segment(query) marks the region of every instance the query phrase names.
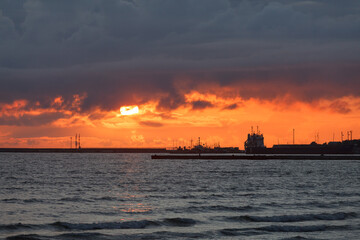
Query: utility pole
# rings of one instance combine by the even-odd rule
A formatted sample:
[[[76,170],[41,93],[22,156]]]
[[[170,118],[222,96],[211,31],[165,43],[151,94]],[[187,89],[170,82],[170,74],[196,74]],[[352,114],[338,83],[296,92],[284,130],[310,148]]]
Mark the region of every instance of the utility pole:
[[[293,146],[295,143],[295,129],[293,129]]]
[[[75,149],[77,149],[77,133],[75,136]]]
[[[317,140],[318,144],[320,142],[319,138],[320,140],[319,135],[319,131],[317,134]]]

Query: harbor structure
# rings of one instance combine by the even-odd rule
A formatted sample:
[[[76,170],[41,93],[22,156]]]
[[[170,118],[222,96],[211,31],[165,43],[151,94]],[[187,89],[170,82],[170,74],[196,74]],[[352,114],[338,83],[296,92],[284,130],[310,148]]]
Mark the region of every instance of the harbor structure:
[[[264,136],[258,130],[256,133],[252,131],[248,135],[247,139],[244,143],[245,152],[248,154],[360,154],[360,139],[356,140],[352,140],[352,131],[349,130],[347,140],[343,140],[340,142],[336,142],[334,141],[326,143],[320,144],[315,141],[309,144],[295,144],[295,131],[293,128],[293,144],[276,144],[271,148],[267,148],[264,144]]]

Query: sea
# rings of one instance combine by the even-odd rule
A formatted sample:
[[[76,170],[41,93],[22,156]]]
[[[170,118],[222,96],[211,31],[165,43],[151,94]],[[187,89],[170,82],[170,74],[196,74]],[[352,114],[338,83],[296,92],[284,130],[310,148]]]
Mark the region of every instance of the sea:
[[[0,239],[18,240],[53,239],[65,240],[80,239],[102,240],[125,239],[292,239],[360,239],[360,161],[352,160],[301,160],[153,160],[150,154],[92,153],[0,153]]]

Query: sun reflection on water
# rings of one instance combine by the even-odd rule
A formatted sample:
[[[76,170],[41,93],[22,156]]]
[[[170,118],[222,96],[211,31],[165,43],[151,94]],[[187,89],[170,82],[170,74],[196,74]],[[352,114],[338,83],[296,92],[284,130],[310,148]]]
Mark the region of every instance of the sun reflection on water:
[[[118,210],[122,212],[129,213],[145,213],[153,211],[151,210],[153,209],[149,206],[145,205],[141,203],[123,203],[125,204],[121,204],[118,206],[113,206],[113,209]]]

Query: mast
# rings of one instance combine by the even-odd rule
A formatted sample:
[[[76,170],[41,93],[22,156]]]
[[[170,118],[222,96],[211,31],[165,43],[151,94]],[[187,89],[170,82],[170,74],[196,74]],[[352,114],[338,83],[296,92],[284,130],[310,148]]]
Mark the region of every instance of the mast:
[[[295,143],[295,129],[293,129],[293,146]]]
[[[77,133],[75,136],[75,150],[77,147]]]

